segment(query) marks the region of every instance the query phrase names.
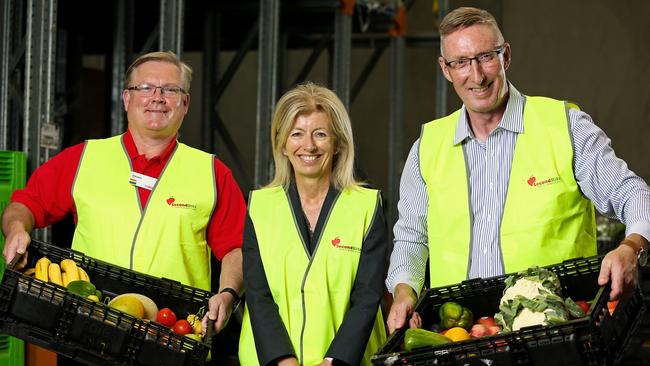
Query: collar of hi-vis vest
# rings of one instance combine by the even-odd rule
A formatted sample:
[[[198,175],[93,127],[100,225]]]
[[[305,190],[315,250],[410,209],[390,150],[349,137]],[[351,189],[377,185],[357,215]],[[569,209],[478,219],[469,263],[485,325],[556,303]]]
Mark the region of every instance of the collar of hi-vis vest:
[[[525,102],[525,96],[518,91],[513,85],[509,83],[509,95],[505,112],[504,113],[502,119],[497,127],[506,130],[517,133],[523,133],[524,129],[523,122],[523,113]],[[465,105],[462,105],[461,112],[458,121],[456,132],[454,139],[454,145],[458,145],[467,139],[473,139],[474,135],[469,126],[469,120],[467,116],[467,111]]]

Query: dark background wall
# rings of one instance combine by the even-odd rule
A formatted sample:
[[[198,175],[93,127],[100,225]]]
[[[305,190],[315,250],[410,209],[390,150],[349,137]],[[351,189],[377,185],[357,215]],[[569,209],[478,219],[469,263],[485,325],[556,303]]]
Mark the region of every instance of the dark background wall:
[[[618,155],[627,161],[630,167],[643,178],[650,180],[650,165],[646,161],[646,142],[650,137],[650,94],[647,90],[650,80],[650,41],[650,0],[628,0],[621,2],[606,0],[539,1],[535,0],[482,0],[478,1],[451,1],[451,8],[466,5],[483,7],[492,12],[500,23],[505,37],[512,47],[512,63],[508,73],[509,80],[521,91],[529,95],[542,95],[574,101],[580,105],[611,138]],[[386,51],[351,108],[359,171],[363,178],[383,190],[387,190],[390,54]],[[257,84],[257,53],[253,51],[248,54],[217,107],[242,156],[243,171],[232,169],[245,194],[252,186],[254,155]],[[419,134],[421,124],[435,118],[435,89],[438,47],[410,47],[405,54],[403,149],[403,159]],[[107,90],[100,74],[108,68],[100,56],[87,55],[83,58],[84,76],[75,89],[84,97],[70,106],[66,141],[70,144],[92,137],[102,137],[109,130],[104,126],[96,125],[92,116],[109,108],[102,105],[108,99],[95,96],[94,90]],[[193,146],[201,146],[200,132],[202,88],[202,52],[185,52],[182,57],[195,69],[190,110],[181,132],[181,140]],[[437,26],[431,0],[416,0],[408,16],[408,34],[432,36]],[[286,72],[287,80],[294,79],[311,50],[292,50],[288,52]],[[371,53],[370,49],[352,49],[351,75],[354,82]],[[308,79],[323,83],[327,82],[327,55],[320,58]],[[236,166],[233,158],[219,137],[211,150],[232,167]],[[448,111],[459,108],[460,102],[450,87]],[[219,61],[221,72],[235,53],[225,51]],[[185,19],[186,32],[201,25],[197,20]]]

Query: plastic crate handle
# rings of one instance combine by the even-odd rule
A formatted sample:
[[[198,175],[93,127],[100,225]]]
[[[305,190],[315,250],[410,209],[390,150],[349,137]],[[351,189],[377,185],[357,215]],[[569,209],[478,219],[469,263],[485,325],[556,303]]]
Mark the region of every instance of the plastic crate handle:
[[[208,318],[206,333],[205,338],[205,342],[211,344],[211,340],[212,338],[216,333],[214,330],[214,326],[215,320],[209,319]]]

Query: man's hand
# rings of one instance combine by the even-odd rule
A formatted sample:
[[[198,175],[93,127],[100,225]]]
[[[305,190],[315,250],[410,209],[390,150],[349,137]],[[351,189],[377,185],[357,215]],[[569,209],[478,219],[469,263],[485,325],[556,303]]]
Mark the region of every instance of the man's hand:
[[[221,331],[226,325],[232,312],[233,308],[234,299],[233,295],[227,292],[222,292],[211,297],[208,303],[209,311],[207,312],[202,320],[202,326],[204,333],[206,333],[209,319],[214,321],[214,331],[217,333]]]
[[[16,255],[24,255],[31,240],[30,235],[24,231],[20,231],[18,232],[13,232],[6,236],[5,241],[5,245],[3,251],[3,255],[7,263],[11,262]],[[18,269],[23,268],[27,263],[27,257],[26,255],[22,257],[19,263],[16,264],[15,268]]]
[[[34,223],[34,218],[29,209],[23,204],[14,202],[9,204],[5,209],[2,218],[2,228],[5,235],[5,245],[3,251],[3,255],[7,263],[13,260],[17,253],[24,254],[31,240],[29,233],[33,227]],[[22,260],[17,264],[15,268],[19,269],[25,266],[27,261],[27,256],[23,256]]]
[[[640,235],[636,234],[631,234],[623,240],[617,248],[609,252],[602,261],[600,274],[598,280],[599,285],[604,286],[609,282],[611,286],[610,300],[614,300],[618,299],[624,294],[631,292],[637,284],[638,274],[638,269],[637,254],[633,248],[649,247],[647,240]],[[628,240],[631,245],[622,244]]]
[[[421,319],[418,313],[414,313],[416,298],[415,291],[408,285],[401,283],[395,287],[394,296],[394,300],[389,312],[387,323],[389,334],[392,334],[395,330],[405,326],[407,317],[413,315],[409,322],[409,327],[412,328],[421,326]]]
[[[221,264],[221,270],[219,283],[222,288],[231,288],[240,295],[242,291],[243,275],[242,270],[242,253],[240,248],[236,248],[227,253],[222,259]],[[208,319],[215,321],[213,329],[217,332],[221,331],[226,325],[229,318],[233,310],[233,304],[235,300],[233,294],[226,292],[222,292],[211,297],[208,304],[209,310],[202,320],[202,325],[204,332],[207,330]]]

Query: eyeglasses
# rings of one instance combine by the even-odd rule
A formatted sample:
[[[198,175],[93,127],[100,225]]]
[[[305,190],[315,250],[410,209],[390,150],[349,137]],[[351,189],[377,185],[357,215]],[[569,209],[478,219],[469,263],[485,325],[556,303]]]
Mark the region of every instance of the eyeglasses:
[[[154,95],[157,89],[161,89],[161,96],[168,98],[174,98],[178,97],[182,94],[188,94],[183,88],[173,85],[167,86],[155,86],[147,84],[141,84],[134,86],[128,87],[127,90],[136,91],[141,95],[145,97],[150,97]]]
[[[457,60],[448,61],[443,57],[447,66],[454,70],[462,72],[466,72],[470,70],[472,59],[482,65],[491,65],[498,59],[498,55],[503,52],[504,46],[502,45],[495,49],[495,50],[484,52],[474,57],[455,59]]]

